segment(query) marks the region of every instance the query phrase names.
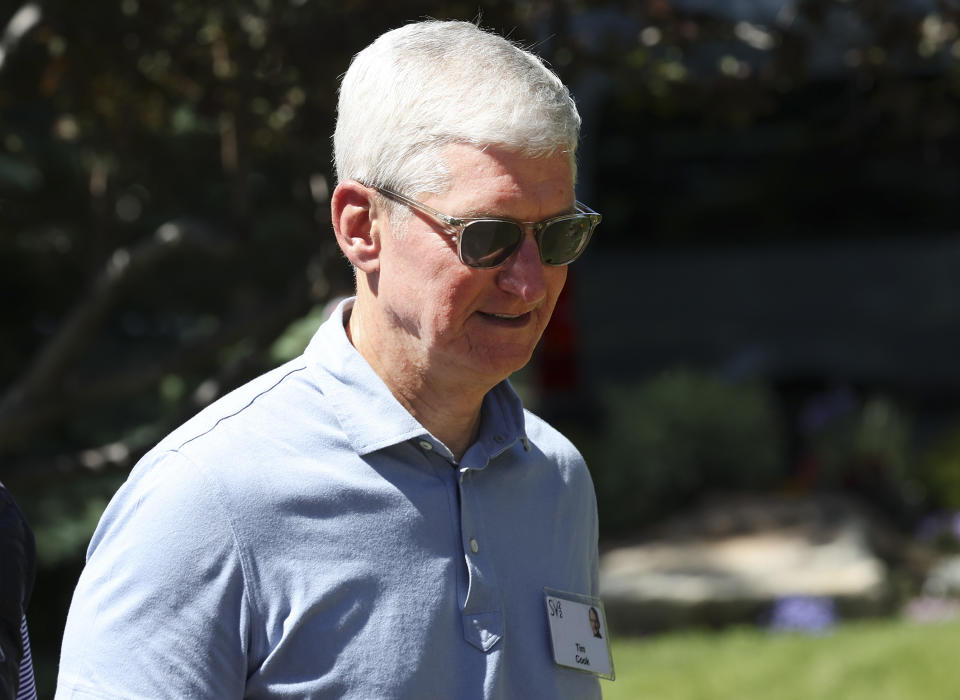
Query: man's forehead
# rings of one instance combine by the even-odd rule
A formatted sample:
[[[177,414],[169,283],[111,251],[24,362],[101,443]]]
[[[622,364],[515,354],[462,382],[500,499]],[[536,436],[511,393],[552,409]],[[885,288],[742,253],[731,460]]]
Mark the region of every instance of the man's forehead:
[[[463,142],[454,142],[445,146],[442,151],[444,162],[452,169],[460,165],[466,165],[473,170],[480,171],[488,169],[527,170],[546,166],[552,169],[569,175],[572,182],[572,162],[568,154],[563,152],[554,152],[542,154],[529,153],[521,149],[506,145],[496,144],[479,145]]]
[[[450,188],[440,196],[444,199],[455,199],[462,208],[459,214],[463,216],[488,213],[491,205],[519,200],[542,201],[546,206],[564,208],[573,205],[573,173],[566,154],[553,154],[545,156],[532,156],[495,147],[480,148],[457,144],[447,149],[444,155],[450,178]]]

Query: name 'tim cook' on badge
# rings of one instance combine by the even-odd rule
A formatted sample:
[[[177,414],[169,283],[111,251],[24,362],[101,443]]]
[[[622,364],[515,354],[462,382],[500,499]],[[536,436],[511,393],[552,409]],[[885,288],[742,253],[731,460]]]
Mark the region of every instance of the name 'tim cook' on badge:
[[[559,665],[595,675],[613,681],[615,676],[607,631],[606,620],[602,602],[598,598],[544,588],[546,612],[550,630],[554,660]]]

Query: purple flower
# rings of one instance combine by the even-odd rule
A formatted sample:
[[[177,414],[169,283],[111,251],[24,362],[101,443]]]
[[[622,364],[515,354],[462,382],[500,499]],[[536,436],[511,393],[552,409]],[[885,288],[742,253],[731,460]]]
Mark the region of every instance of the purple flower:
[[[915,535],[920,541],[933,542],[945,537],[952,538],[960,543],[960,511],[934,513],[926,516],[918,524]]]
[[[776,631],[788,631],[815,634],[822,634],[831,630],[837,621],[834,604],[831,598],[813,596],[787,596],[778,599],[774,602],[769,625],[770,629]]]

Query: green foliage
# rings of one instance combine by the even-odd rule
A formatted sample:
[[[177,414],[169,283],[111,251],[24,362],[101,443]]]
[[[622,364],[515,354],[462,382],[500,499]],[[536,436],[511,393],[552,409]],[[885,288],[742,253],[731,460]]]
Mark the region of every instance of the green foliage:
[[[913,474],[915,462],[912,422],[904,408],[888,397],[876,395],[867,398],[861,406],[825,426],[808,437],[805,457],[808,468],[812,470],[808,477],[810,487],[829,490],[842,489],[853,490],[896,515],[905,515],[919,503],[922,488]]]
[[[874,396],[867,399],[861,407],[814,434],[809,440],[808,453],[819,464],[818,486],[838,489],[851,479],[857,478],[857,471],[868,465],[873,465],[892,483],[901,483],[905,480],[912,457],[912,429],[909,417],[893,400],[882,396]]]
[[[424,14],[471,19],[477,7],[454,3],[292,2],[269,0],[149,3],[121,0],[85,6],[63,0],[24,4],[31,22],[12,45],[6,37],[0,68],[0,293],[16,301],[0,322],[0,418],[0,454],[13,463],[6,475],[53,456],[61,461],[161,417],[172,420],[195,410],[199,387],[216,387],[215,396],[271,365],[271,345],[289,324],[329,297],[353,287],[348,267],[336,250],[326,211],[333,180],[330,148],[338,81],[352,55],[382,31]],[[485,8],[485,21],[506,31],[515,25],[512,6],[495,1]],[[2,28],[18,8],[0,10]],[[51,347],[54,361],[36,365]]]
[[[774,397],[763,385],[738,385],[704,372],[677,370],[663,374],[635,387],[609,387],[604,396],[607,418],[600,434],[582,445],[595,480],[606,534],[647,524],[710,490],[759,490],[773,486],[784,476],[785,460],[781,421]]]
[[[920,462],[920,475],[934,505],[951,510],[960,510],[960,428],[954,428],[922,454]]]
[[[908,698],[943,700],[953,699],[960,684],[960,669],[952,657],[960,639],[960,624],[918,625],[895,621],[844,624],[827,636],[800,636],[774,635],[759,629],[735,629],[720,633],[697,632],[679,633],[651,639],[615,639],[612,646],[617,679],[611,683],[602,681],[604,700],[633,700],[645,698],[660,700],[770,700],[808,700],[815,697],[842,700],[901,700]]]
[[[587,458],[596,483],[605,536],[636,530],[680,509],[710,492],[781,490],[787,489],[804,492],[841,491],[857,496],[907,527],[928,501],[946,507],[960,507],[960,438],[953,436],[927,453],[922,470],[918,466],[911,415],[902,405],[887,396],[873,395],[814,427],[799,431],[796,456],[789,455],[779,398],[763,384],[733,384],[707,372],[676,369],[634,386],[605,388],[602,398],[607,417],[598,433],[575,439]]]
[[[327,305],[319,305],[310,310],[306,316],[293,322],[274,342],[269,351],[271,359],[277,364],[283,363],[301,354],[320,325],[325,320],[328,310]]]
[[[125,474],[83,474],[79,478],[48,480],[42,489],[28,489],[25,484],[13,484],[20,504],[31,525],[36,539],[39,568],[43,570],[82,560],[91,536],[109,500],[125,479]]]

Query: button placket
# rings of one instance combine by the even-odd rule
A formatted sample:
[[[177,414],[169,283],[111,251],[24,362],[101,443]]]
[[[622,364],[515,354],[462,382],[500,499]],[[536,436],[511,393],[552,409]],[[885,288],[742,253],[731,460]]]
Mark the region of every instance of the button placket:
[[[472,476],[471,470],[462,469],[459,478],[462,544],[468,575],[468,589],[462,612],[464,637],[469,643],[486,652],[493,648],[503,635],[503,616],[499,589],[493,567],[482,544],[483,535],[479,519],[480,512],[477,504],[475,491],[470,484]]]

